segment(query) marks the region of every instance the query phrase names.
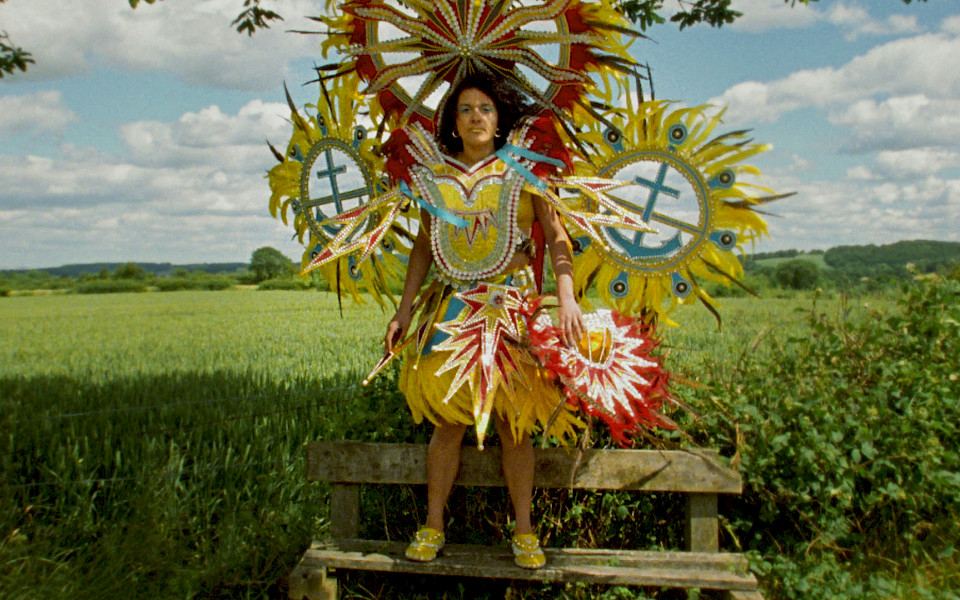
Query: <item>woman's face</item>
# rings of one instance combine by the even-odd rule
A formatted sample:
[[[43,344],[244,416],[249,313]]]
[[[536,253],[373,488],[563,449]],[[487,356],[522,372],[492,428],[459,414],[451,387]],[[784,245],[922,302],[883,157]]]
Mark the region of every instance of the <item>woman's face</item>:
[[[494,102],[486,93],[474,88],[467,88],[459,94],[456,107],[456,131],[461,138],[465,148],[493,144],[498,124],[498,112]]]

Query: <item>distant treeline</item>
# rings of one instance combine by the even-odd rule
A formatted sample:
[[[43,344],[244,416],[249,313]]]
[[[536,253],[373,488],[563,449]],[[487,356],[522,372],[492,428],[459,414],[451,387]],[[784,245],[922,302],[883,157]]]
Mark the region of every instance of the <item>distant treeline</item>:
[[[888,245],[852,245],[835,247],[828,250],[803,251],[792,249],[746,256],[744,263],[747,274],[747,283],[756,289],[774,287],[798,290],[820,288],[841,290],[848,292],[875,291],[915,277],[935,273],[956,277],[960,272],[960,242],[945,242],[922,240],[896,242]],[[718,289],[717,293],[723,295],[730,292]]]
[[[206,263],[184,264],[160,263],[135,263],[149,274],[160,277],[168,277],[179,271],[194,272],[201,272],[211,274],[233,274],[248,267],[248,263]],[[10,276],[37,271],[57,277],[79,278],[83,275],[98,274],[105,272],[115,272],[121,267],[129,263],[115,262],[117,263],[92,263],[64,265],[57,267],[37,269],[24,269],[0,271],[0,276]]]
[[[805,255],[822,255],[826,252],[823,250],[817,249],[806,251],[793,249],[761,253],[755,253],[748,255],[747,259],[758,261],[767,259],[790,258]]]
[[[849,293],[879,291],[919,275],[940,273],[953,278],[960,277],[960,242],[916,240],[883,245],[838,246],[827,250],[782,250],[745,256],[746,288],[710,283],[708,293],[715,296],[742,295],[748,290],[762,294],[778,290],[836,289]],[[0,271],[0,296],[31,290],[59,290],[66,293],[99,293],[145,291],[208,290],[254,285],[261,289],[328,289],[321,278],[301,278],[296,276],[299,269],[293,261],[274,248],[264,247],[253,252],[250,263],[203,263],[175,265],[170,263],[88,263],[41,269]]]
[[[201,263],[176,265],[169,263],[88,263],[41,269],[0,271],[0,296],[43,290],[83,294],[129,292],[199,290],[220,290],[238,286],[256,285],[260,289],[306,289],[320,285],[317,280],[295,277],[299,270],[293,261],[274,248],[264,247],[253,251],[250,263]]]
[[[914,271],[921,273],[928,273],[948,268],[960,261],[960,242],[947,242],[919,240],[903,241],[881,246],[872,245],[848,246],[839,246],[827,250],[824,255],[824,262],[833,269],[844,272],[866,272],[887,269],[900,269],[907,270],[908,265],[912,265]]]

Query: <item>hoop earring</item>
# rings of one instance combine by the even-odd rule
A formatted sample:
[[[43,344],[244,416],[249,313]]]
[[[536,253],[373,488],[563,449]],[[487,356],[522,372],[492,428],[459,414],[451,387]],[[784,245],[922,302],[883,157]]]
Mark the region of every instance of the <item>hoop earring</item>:
[[[451,134],[453,138],[457,139],[459,136],[456,129],[454,129]]]
[[[501,133],[498,127],[495,132],[495,137],[501,137]]]

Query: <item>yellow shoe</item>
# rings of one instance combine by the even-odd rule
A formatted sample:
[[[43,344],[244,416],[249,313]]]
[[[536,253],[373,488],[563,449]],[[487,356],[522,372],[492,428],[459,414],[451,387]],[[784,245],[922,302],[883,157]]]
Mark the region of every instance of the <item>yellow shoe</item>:
[[[543,567],[547,561],[544,553],[540,547],[539,542],[536,536],[531,534],[519,534],[512,537],[512,548],[515,558],[515,564],[524,569],[539,569]]]
[[[424,526],[417,531],[415,538],[407,548],[405,552],[406,558],[412,561],[421,562],[429,562],[435,560],[444,543],[444,536],[443,532]]]

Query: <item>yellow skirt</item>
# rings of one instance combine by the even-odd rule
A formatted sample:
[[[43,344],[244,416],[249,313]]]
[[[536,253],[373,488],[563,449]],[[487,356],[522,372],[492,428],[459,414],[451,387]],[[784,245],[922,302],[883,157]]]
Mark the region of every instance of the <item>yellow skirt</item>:
[[[576,415],[577,409],[569,404],[561,385],[544,370],[529,349],[525,309],[527,299],[536,298],[529,269],[454,291],[451,286],[435,285],[427,290],[417,327],[411,335],[418,335],[418,342],[407,345],[399,382],[415,421],[419,424],[425,418],[435,424],[444,422],[475,425],[479,442],[482,447],[491,414],[509,423],[515,439],[541,431],[563,443],[569,442],[584,425]]]

